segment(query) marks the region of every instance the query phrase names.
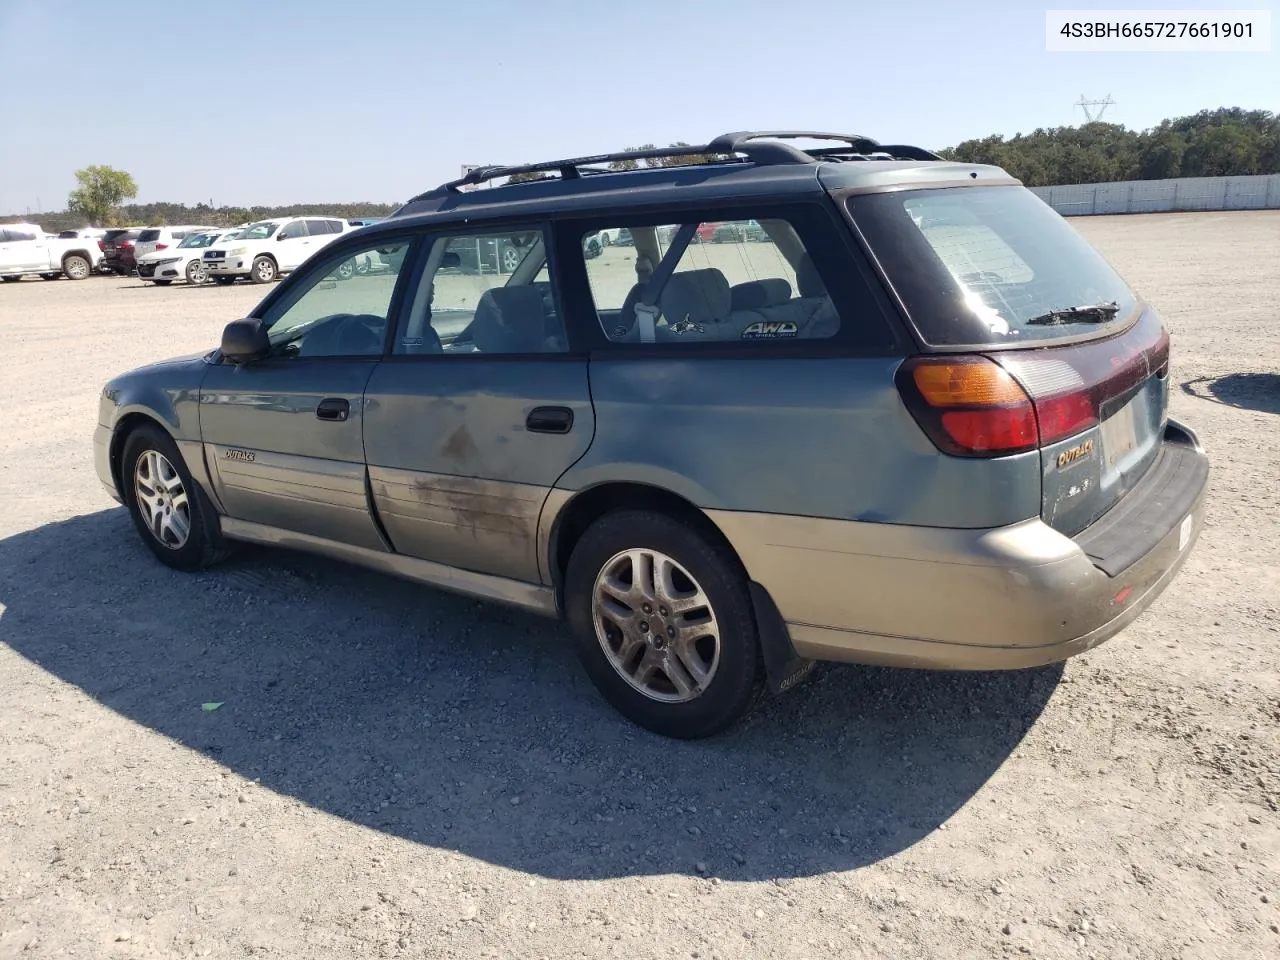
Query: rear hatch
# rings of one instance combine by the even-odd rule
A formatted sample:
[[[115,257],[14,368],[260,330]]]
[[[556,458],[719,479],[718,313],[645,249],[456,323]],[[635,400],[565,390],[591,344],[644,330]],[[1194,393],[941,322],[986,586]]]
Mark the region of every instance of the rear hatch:
[[[139,233],[134,244],[134,252],[135,258],[140,258],[164,247],[161,243],[162,233],[161,229],[146,229]]]
[[[903,305],[917,336],[930,351],[905,363],[897,380],[912,414],[943,452],[956,456],[987,458],[1039,451],[1042,477],[1042,520],[1068,536],[1075,535],[1102,516],[1141,480],[1158,456],[1167,418],[1169,339],[1156,312],[1141,301],[1108,262],[1064,219],[1022,186],[973,186],[853,195],[847,207]]]

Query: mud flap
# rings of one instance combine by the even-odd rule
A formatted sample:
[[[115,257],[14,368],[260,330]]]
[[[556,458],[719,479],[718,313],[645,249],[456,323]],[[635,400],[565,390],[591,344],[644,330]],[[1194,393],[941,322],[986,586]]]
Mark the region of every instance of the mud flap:
[[[783,618],[771,597],[761,585],[752,580],[749,587],[766,672],[767,684],[770,692],[775,695],[784,693],[798,685],[811,675],[816,665],[815,661],[802,658],[796,654]]]

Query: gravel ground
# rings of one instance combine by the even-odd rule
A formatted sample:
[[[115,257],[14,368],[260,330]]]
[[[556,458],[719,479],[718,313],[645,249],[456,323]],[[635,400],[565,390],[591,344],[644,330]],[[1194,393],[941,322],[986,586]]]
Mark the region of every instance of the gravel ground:
[[[135,280],[25,281],[0,288],[0,410],[0,809],[0,958],[22,957],[726,957],[1275,957],[1280,949],[1280,735],[1280,554],[1276,484],[1280,473],[1280,213],[1095,218],[1075,222],[1163,312],[1174,335],[1174,413],[1199,431],[1215,462],[1206,532],[1176,583],[1146,615],[1112,642],[1062,667],[999,675],[947,675],[832,666],[725,737],[692,745],[659,740],[627,726],[595,696],[556,629],[534,619],[301,555],[249,550],[216,572],[184,577],[156,564],[94,479],[90,446],[98,388],[114,372],[213,343],[223,323],[248,311],[261,288],[145,288]]]

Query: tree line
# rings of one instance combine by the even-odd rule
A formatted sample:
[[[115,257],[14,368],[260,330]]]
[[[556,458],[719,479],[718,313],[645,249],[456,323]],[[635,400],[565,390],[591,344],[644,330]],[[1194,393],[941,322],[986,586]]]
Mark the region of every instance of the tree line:
[[[1030,186],[1209,176],[1230,176],[1280,173],[1280,118],[1273,112],[1229,107],[1166,120],[1152,128],[1138,132],[1117,124],[1094,122],[1075,127],[1043,128],[1008,138],[1000,134],[969,140],[937,152],[947,159],[998,165]],[[139,191],[129,173],[104,166],[91,166],[75,172],[78,187],[69,194],[67,211],[37,217],[47,231],[83,226],[191,224],[226,226],[272,217],[312,214],[355,218],[387,216],[399,203],[354,202],[241,207],[170,203],[129,204]],[[625,158],[608,164],[614,170],[677,166],[712,162],[716,158],[701,153],[691,144],[676,141],[671,148],[690,147],[691,153],[643,160]],[[512,181],[541,179],[552,174],[532,173],[511,176]],[[653,143],[628,150],[652,150]],[[22,219],[12,214],[4,220]]]
[[[1163,121],[1151,129],[1136,132],[1117,124],[1095,122],[1076,127],[1045,128],[1007,138],[997,135],[967,141],[939,152],[948,159],[999,165],[1029,186],[1213,176],[1232,176],[1280,173],[1280,117],[1268,111],[1222,108]]]

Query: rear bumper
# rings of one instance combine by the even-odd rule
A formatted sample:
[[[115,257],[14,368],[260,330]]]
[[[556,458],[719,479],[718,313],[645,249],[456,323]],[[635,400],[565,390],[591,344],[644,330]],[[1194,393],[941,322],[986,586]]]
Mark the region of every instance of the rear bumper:
[[[750,577],[767,589],[785,620],[797,655],[805,658],[939,669],[983,670],[1031,667],[1063,660],[1103,643],[1138,617],[1173,580],[1202,529],[1208,460],[1191,432],[1172,422],[1164,437],[1168,455],[1194,467],[1190,482],[1181,483],[1174,497],[1154,469],[1098,526],[1123,507],[1132,515],[1146,514],[1146,522],[1124,526],[1122,513],[1109,534],[1115,541],[1122,529],[1143,543],[1133,559],[1111,576],[1085,550],[1095,551],[1087,531],[1074,541],[1036,519],[992,530],[956,530],[738,513],[711,512],[743,560]],[[1165,523],[1151,523],[1151,514],[1163,516]]]

